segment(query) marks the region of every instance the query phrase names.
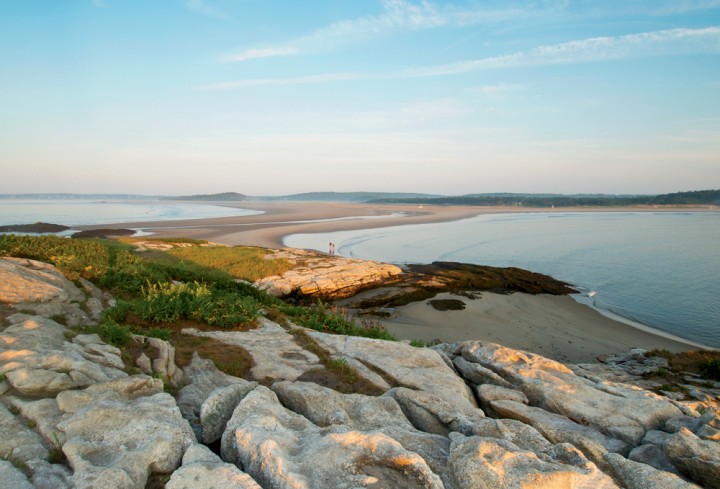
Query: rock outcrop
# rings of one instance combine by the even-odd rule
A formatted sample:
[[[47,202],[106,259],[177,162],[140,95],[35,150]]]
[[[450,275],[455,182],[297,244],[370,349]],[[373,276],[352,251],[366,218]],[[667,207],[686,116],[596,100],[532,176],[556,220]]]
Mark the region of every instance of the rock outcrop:
[[[469,488],[663,488],[720,487],[720,417],[710,401],[679,402],[621,382],[648,369],[636,351],[633,360],[615,362],[625,367],[568,366],[533,354],[476,341],[418,349],[403,343],[327,334],[261,319],[251,331],[183,331],[187,335],[212,337],[215,341],[245,348],[254,362],[247,380],[221,373],[211,361],[197,356],[183,369],[175,365],[171,343],[138,338],[162,353],[143,366],[152,377],[124,364],[121,351],[92,334],[83,334],[44,316],[14,313],[3,318],[0,345],[0,485],[21,488],[142,488],[164,482],[167,488],[328,488],[395,487],[460,489]],[[5,268],[28,282],[18,304],[26,304],[29,296],[55,302],[61,307],[96,296],[101,304],[108,300],[89,285],[82,290],[61,279],[52,267],[5,260]],[[369,382],[373,392],[344,393],[321,385],[317,372],[331,369],[333,364]],[[165,392],[169,380],[176,380],[177,399]],[[311,341],[313,352],[298,337],[298,332]]]
[[[274,255],[276,257],[289,259],[296,263],[294,267],[280,276],[271,276],[258,280],[255,284],[259,289],[267,291],[272,296],[286,296],[297,295],[307,297],[316,297],[322,299],[339,299],[351,296],[364,289],[392,282],[393,278],[403,274],[402,270],[397,266],[379,262],[344,258],[337,256],[328,256],[308,251],[286,249]]]

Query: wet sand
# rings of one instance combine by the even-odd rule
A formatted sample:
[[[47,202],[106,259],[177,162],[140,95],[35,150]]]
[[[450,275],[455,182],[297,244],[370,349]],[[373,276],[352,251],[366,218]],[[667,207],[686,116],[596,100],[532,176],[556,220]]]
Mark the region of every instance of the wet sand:
[[[637,328],[604,316],[591,307],[578,303],[572,297],[545,295],[532,295],[520,293],[505,295],[483,292],[480,298],[473,300],[446,293],[440,294],[434,299],[459,299],[466,303],[466,309],[459,311],[438,311],[424,300],[394,309],[399,317],[380,321],[390,332],[400,339],[414,339],[429,342],[436,339],[446,342],[473,340],[489,341],[513,348],[533,352],[562,362],[579,363],[595,362],[597,357],[604,354],[625,352],[635,347],[646,349],[666,349],[675,352],[699,349],[697,345],[691,344]]]

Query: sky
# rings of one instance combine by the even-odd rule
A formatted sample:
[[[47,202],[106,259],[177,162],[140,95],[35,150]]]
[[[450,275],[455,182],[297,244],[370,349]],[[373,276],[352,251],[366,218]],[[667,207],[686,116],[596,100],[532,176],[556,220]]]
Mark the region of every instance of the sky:
[[[538,0],[534,1],[300,0],[1,0],[0,17],[0,193],[66,192],[181,195],[233,191],[249,195],[279,195],[315,191],[365,191],[418,192],[451,195],[492,192],[657,194],[678,191],[720,188],[720,0]]]

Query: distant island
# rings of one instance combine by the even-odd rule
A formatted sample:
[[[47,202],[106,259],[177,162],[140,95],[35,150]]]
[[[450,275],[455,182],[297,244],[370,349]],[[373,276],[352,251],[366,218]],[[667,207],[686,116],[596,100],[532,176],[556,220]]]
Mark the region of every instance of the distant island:
[[[243,201],[251,199],[247,196],[236,192],[222,192],[224,193],[210,194],[205,194],[182,196],[168,196],[159,198],[162,200],[173,200],[196,201]]]
[[[487,206],[551,207],[570,207],[583,206],[598,207],[621,206],[654,205],[720,205],[720,190],[702,190],[656,195],[627,196],[605,195],[548,195],[526,194],[475,194],[451,197],[417,198],[406,199],[400,198],[387,198],[368,201],[368,203],[387,204],[423,204],[446,205]]]

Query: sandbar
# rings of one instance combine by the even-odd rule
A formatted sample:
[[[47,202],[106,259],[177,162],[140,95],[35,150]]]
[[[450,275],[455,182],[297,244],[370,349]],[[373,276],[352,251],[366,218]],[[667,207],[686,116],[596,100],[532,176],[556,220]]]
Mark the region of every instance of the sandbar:
[[[532,208],[512,206],[458,206],[334,203],[322,202],[280,202],[242,201],[235,203],[216,203],[219,205],[259,211],[263,214],[218,218],[145,222],[133,222],[109,225],[87,226],[78,226],[79,229],[112,228],[131,228],[154,234],[159,237],[181,237],[203,239],[229,245],[241,245],[274,248],[283,247],[283,237],[298,233],[318,233],[377,228],[392,226],[446,222],[470,218],[484,214],[514,213],[581,212],[638,212],[647,211],[656,212],[685,210],[717,212],[718,208],[700,207],[654,207],[650,206],[616,207]]]

